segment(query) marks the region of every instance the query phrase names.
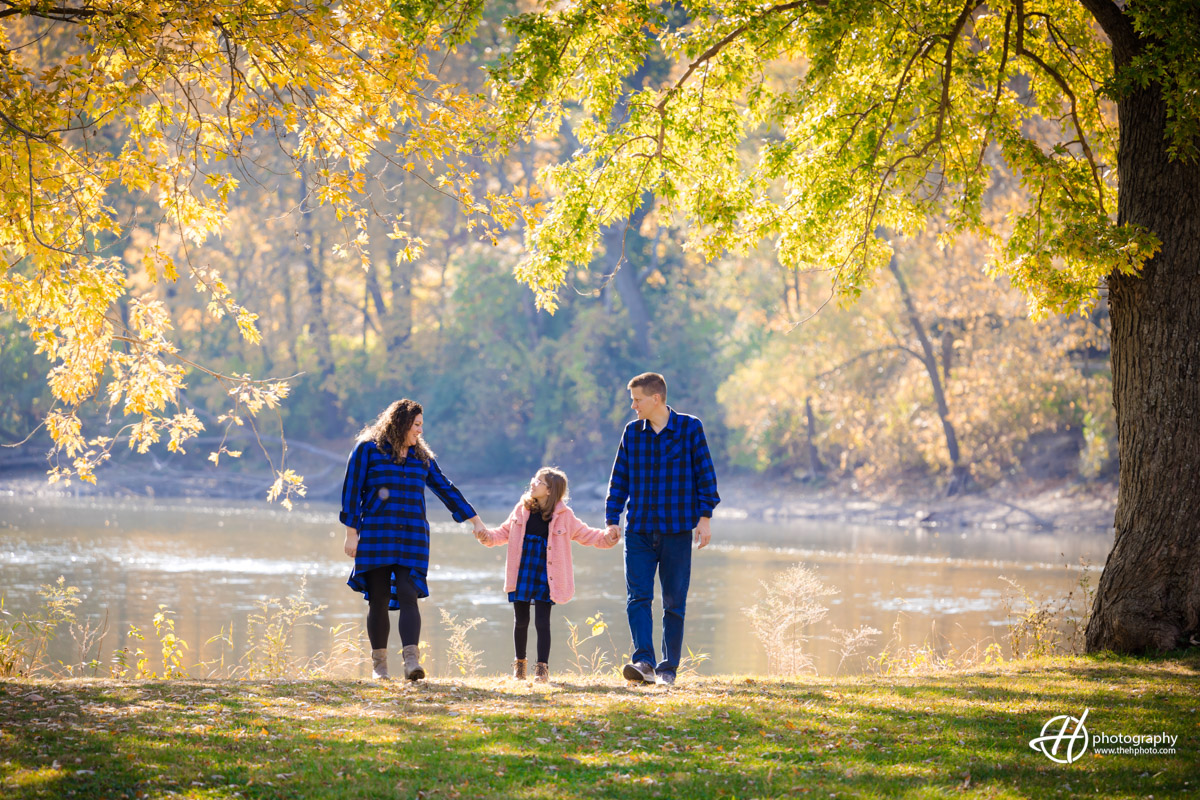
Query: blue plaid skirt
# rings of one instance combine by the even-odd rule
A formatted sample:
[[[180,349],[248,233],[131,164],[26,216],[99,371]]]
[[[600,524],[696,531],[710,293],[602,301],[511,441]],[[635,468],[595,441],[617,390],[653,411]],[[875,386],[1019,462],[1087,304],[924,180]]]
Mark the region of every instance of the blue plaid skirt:
[[[529,535],[527,532],[523,540],[517,579],[516,591],[507,593],[509,602],[539,602],[552,603],[549,591],[547,565],[547,540],[545,536]]]

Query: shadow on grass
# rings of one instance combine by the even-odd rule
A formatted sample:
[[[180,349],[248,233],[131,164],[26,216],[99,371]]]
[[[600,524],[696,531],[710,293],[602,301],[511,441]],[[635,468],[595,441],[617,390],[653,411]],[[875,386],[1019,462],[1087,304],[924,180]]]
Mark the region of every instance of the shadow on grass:
[[[1191,654],[1172,661],[1085,659],[927,678],[826,680],[696,679],[670,691],[615,682],[565,679],[548,687],[497,680],[386,685],[349,681],[110,684],[83,681],[58,684],[0,683],[0,750],[5,798],[196,797],[306,798],[444,797],[448,798],[733,797],[1048,797],[1063,791],[1112,797],[1187,796],[1198,747],[1195,676],[1200,659]],[[1180,736],[1175,756],[1088,756],[1072,765],[1054,764],[1028,745],[1052,715],[1081,712],[1090,707],[1089,729],[1142,735],[1166,729]]]

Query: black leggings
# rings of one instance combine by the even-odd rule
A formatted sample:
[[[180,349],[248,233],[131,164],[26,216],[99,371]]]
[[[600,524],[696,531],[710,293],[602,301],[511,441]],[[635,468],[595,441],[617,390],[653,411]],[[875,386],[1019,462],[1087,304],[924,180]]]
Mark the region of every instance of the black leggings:
[[[382,649],[387,647],[389,635],[389,603],[392,589],[391,580],[393,568],[389,566],[373,569],[363,574],[367,584],[369,605],[367,620],[367,633],[372,649]],[[416,645],[420,640],[421,620],[416,589],[410,574],[404,570],[396,579],[396,591],[400,606],[398,629],[403,646]]]
[[[551,642],[550,625],[550,616],[552,604],[544,602],[535,602],[535,627],[537,634],[537,662],[548,662]],[[514,639],[516,658],[521,659],[526,659],[528,632],[530,617],[530,602],[514,601]]]

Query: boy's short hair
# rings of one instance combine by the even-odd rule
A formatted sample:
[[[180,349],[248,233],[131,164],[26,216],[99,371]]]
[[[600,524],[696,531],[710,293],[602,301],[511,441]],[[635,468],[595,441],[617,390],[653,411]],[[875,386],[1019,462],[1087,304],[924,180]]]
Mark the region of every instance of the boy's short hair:
[[[665,403],[667,398],[667,387],[665,379],[661,374],[651,372],[647,372],[639,375],[630,380],[626,389],[641,388],[644,394],[659,394]]]

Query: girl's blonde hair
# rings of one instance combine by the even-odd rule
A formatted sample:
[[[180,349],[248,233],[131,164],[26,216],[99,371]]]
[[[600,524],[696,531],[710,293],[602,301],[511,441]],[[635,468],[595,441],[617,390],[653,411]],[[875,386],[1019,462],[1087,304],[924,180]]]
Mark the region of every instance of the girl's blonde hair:
[[[554,467],[542,467],[535,475],[547,485],[548,493],[543,507],[542,503],[532,497],[528,491],[523,495],[522,500],[524,507],[531,512],[540,511],[543,519],[549,521],[557,504],[568,500],[568,483],[565,473]]]

